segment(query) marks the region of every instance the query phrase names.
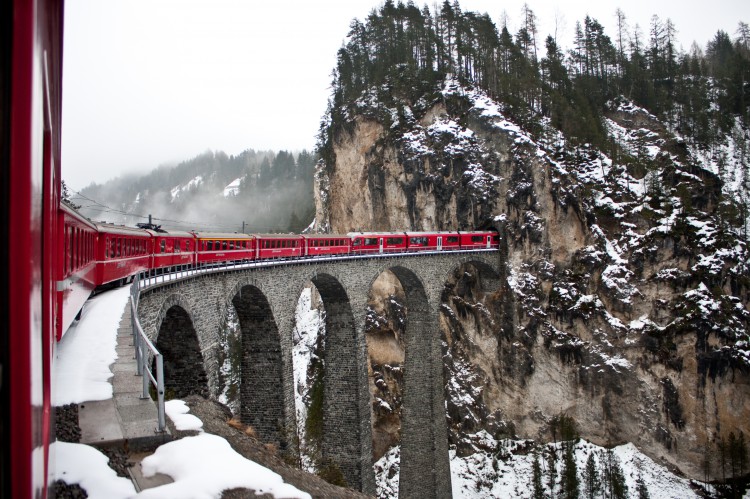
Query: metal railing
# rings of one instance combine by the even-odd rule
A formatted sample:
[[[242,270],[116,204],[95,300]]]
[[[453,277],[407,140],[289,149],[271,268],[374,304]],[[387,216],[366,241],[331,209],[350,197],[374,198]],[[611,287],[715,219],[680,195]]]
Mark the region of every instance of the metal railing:
[[[166,429],[165,412],[165,394],[163,360],[163,356],[144,333],[139,320],[137,311],[140,294],[141,280],[141,274],[136,274],[133,279],[130,292],[132,334],[134,343],[137,368],[137,374],[143,378],[142,399],[150,398],[149,390],[152,383],[155,387],[157,394],[158,425],[157,431],[162,432]],[[156,364],[156,374],[152,373],[149,363],[149,351],[155,360]]]

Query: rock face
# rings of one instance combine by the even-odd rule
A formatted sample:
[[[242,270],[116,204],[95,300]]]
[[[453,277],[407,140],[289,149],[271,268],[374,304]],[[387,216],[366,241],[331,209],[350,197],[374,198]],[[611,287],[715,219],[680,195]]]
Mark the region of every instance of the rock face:
[[[316,178],[317,225],[337,234],[354,230],[450,230],[493,226],[500,232],[506,267],[501,291],[485,292],[473,268],[462,269],[446,286],[440,321],[444,340],[446,397],[451,441],[460,455],[475,452],[483,447],[474,436],[484,430],[496,438],[515,437],[551,440],[550,421],[562,414],[573,418],[582,437],[601,445],[632,442],[649,456],[696,478],[721,475],[719,446],[731,433],[750,432],[750,344],[747,332],[750,273],[743,217],[736,212],[720,173],[654,117],[625,101],[611,103],[606,125],[612,139],[611,152],[573,146],[543,121],[522,127],[506,118],[502,107],[483,94],[448,80],[437,95],[414,102],[379,98],[377,92],[357,102],[358,113],[348,113],[342,123],[332,123]],[[398,440],[398,362],[403,346],[392,326],[398,319],[398,293],[387,286],[376,289],[369,337],[374,415],[376,459]]]

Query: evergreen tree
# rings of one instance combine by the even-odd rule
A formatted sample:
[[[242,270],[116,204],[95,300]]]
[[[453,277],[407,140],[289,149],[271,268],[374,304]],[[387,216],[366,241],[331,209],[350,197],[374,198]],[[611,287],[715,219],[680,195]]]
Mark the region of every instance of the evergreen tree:
[[[556,448],[551,448],[547,456],[547,486],[550,491],[550,497],[553,499],[556,497],[557,469],[557,459]]]
[[[595,457],[593,452],[589,453],[589,454],[583,476],[584,494],[587,499],[594,499],[600,491],[601,485],[597,469]]]
[[[570,441],[566,441],[564,445],[565,450],[564,452],[562,476],[562,482],[563,496],[567,499],[577,499],[579,496],[579,486],[580,484],[577,473],[577,465],[574,450],[574,444]]]
[[[534,452],[534,459],[532,463],[532,481],[533,499],[544,499],[544,486],[542,480],[542,474],[538,451],[536,449]]]

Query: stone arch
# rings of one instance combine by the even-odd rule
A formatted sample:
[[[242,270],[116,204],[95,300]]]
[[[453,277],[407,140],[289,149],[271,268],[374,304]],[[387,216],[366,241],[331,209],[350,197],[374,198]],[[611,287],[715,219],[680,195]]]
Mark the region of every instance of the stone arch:
[[[167,394],[179,398],[192,394],[208,396],[208,382],[199,337],[194,326],[194,321],[186,300],[179,294],[169,295],[163,303],[157,317],[157,336],[155,345],[163,357],[164,368],[165,390]]]
[[[403,400],[401,412],[401,436],[399,498],[423,497],[451,497],[451,482],[448,451],[448,439],[444,406],[442,360],[439,330],[437,326],[435,304],[431,303],[427,287],[415,271],[401,263],[384,268],[370,283],[371,288],[382,271],[387,270],[394,274],[403,288],[405,297],[406,317],[404,338],[405,346],[403,389]]]
[[[348,485],[359,490],[374,489],[373,474],[370,457],[369,414],[366,410],[368,398],[366,369],[363,364],[363,341],[358,335],[349,295],[339,279],[330,273],[316,273],[309,278],[318,290],[325,309],[326,338],[324,355],[325,365],[323,397],[323,410],[322,455],[325,465],[335,464],[341,471]]]
[[[242,347],[240,394],[240,418],[242,422],[253,427],[264,441],[278,443],[283,450],[287,447],[284,395],[283,361],[279,330],[266,294],[258,286],[256,282],[239,282],[230,295],[231,302],[236,310],[240,326]]]

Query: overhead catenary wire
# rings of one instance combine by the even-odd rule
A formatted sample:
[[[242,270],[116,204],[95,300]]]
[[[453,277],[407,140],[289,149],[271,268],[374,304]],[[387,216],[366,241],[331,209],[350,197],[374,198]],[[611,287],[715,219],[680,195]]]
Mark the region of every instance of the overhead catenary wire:
[[[162,227],[177,230],[200,229],[226,229],[235,232],[237,228],[243,225],[242,221],[232,224],[218,222],[202,221],[178,220],[151,216],[151,220],[161,222]],[[72,191],[71,198],[81,198],[93,204],[81,207],[93,212],[104,213],[110,213],[125,216],[144,219],[148,219],[149,215],[134,213],[111,207],[94,199],[82,194],[77,191]],[[246,232],[287,232],[287,229],[283,227],[259,226],[245,224]]]

